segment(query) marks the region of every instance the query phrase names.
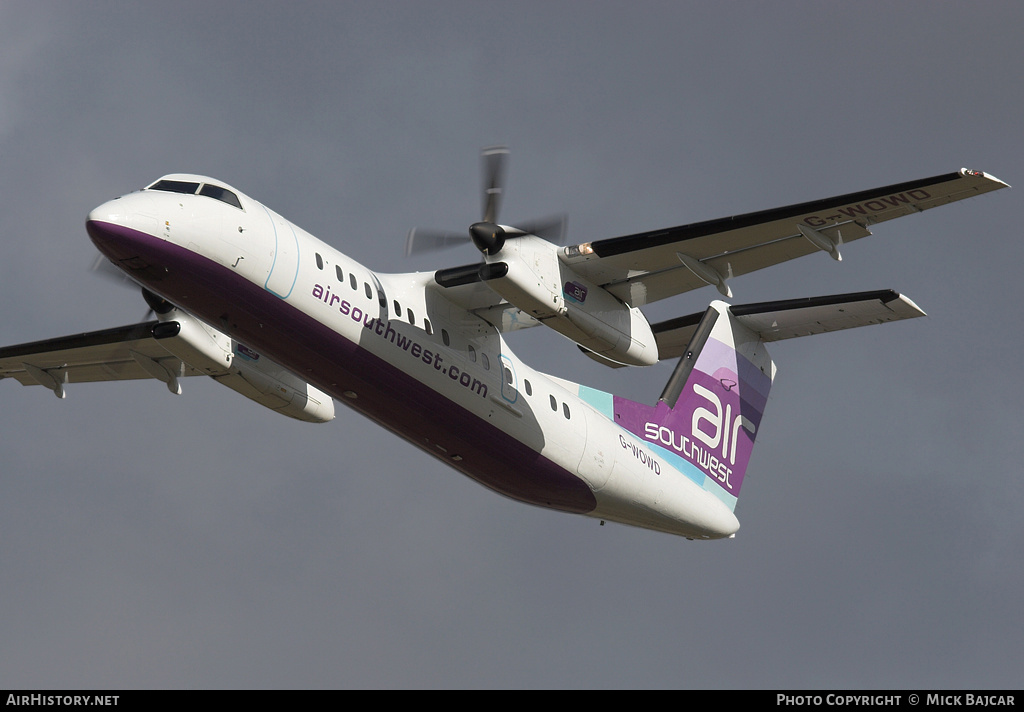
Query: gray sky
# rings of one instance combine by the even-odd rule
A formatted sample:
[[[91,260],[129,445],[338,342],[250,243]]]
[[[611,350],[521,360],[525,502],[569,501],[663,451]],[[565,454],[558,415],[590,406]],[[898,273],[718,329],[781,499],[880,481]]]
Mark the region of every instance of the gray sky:
[[[734,541],[701,543],[521,505],[488,491],[347,410],[323,427],[292,422],[206,380],[189,379],[175,398],[158,381],[70,387],[67,400],[10,381],[0,386],[0,687],[713,687],[1019,688],[1024,650],[1020,540],[1024,540],[1019,307],[1024,299],[1018,187],[876,227],[875,236],[848,246],[841,264],[817,255],[734,281],[738,302],[893,287],[928,311],[929,319],[775,344],[779,372],[737,511],[742,528]],[[368,266],[381,271],[430,270],[476,260],[471,248],[404,261],[404,235],[413,225],[460,229],[479,218],[479,147],[500,142],[512,147],[502,219],[513,222],[565,210],[575,242],[753,211],[968,168],[1023,184],[1020,2],[514,3],[31,2],[0,4],[0,246],[0,345],[138,322],[147,310],[142,298],[88,273],[94,251],[82,225],[88,209],[173,171],[204,173],[232,184]],[[638,400],[656,400],[672,365],[612,372],[584,358],[562,336],[537,328],[511,337],[512,348],[541,369]],[[717,294],[710,286],[650,310],[659,319],[702,310]]]

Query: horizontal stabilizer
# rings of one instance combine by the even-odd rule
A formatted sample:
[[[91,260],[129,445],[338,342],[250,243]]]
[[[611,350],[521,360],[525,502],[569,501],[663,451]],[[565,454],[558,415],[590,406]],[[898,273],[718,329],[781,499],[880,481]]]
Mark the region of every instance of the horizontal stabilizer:
[[[730,311],[737,321],[755,333],[761,341],[768,342],[923,316],[924,312],[908,298],[890,290],[875,291],[730,306]],[[703,312],[651,325],[658,344],[660,360],[678,358],[684,353],[702,317]]]

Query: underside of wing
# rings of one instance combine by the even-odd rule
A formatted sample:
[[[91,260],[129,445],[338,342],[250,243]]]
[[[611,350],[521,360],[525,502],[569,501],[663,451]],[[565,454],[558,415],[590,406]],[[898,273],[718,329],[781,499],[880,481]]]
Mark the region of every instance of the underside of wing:
[[[203,374],[167,352],[153,336],[153,328],[160,322],[153,321],[144,323],[12,346],[0,349],[0,378],[13,378],[23,385],[42,385],[50,389],[59,397],[63,397],[63,384],[70,383],[157,378],[176,391],[176,378]]]
[[[572,270],[601,286],[631,306],[640,306],[710,284],[729,296],[728,279],[821,250],[840,260],[842,244],[870,235],[871,225],[1008,186],[1003,182],[984,173],[963,169],[957,172],[769,210],[566,247],[562,259]]]

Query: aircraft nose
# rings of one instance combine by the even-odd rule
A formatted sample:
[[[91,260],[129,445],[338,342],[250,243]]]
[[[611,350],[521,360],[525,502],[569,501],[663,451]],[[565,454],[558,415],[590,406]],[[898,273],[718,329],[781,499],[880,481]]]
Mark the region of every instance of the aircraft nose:
[[[111,220],[112,216],[104,212],[95,210],[90,212],[86,222],[86,229],[90,238],[98,250],[113,261],[117,262],[125,258],[130,250],[131,235],[120,225],[116,222]]]
[[[87,224],[94,222],[103,223],[117,224],[152,233],[157,221],[156,216],[157,212],[150,196],[146,192],[142,191],[123,196],[106,202],[98,206],[88,213],[86,220]]]
[[[89,212],[86,219],[86,229],[91,239],[100,251],[110,256],[110,249],[118,242],[119,232],[118,228],[123,225],[124,212],[119,200],[114,200],[103,203]]]
[[[86,218],[86,228],[89,235],[92,240],[100,250],[106,252],[103,245],[112,241],[122,241],[130,235],[125,231],[130,228],[138,228],[138,220],[130,205],[126,204],[125,198],[118,198],[101,204],[89,212]]]
[[[156,219],[147,213],[145,201],[140,200],[141,196],[134,194],[103,203],[88,213],[86,220],[86,230],[97,249],[115,262],[133,257],[137,252],[139,240],[155,236],[157,229]]]
[[[116,223],[122,215],[123,211],[120,204],[120,199],[106,202],[98,206],[89,212],[86,219],[86,224],[103,222]]]

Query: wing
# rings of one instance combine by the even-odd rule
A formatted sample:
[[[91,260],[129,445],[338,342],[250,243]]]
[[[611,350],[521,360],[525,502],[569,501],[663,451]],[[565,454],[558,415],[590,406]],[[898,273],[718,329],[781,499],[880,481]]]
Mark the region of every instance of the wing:
[[[728,296],[727,279],[822,250],[840,260],[840,245],[870,235],[871,225],[1009,186],[986,173],[962,169],[957,172],[790,206],[566,247],[562,260],[572,269],[632,306],[640,306],[712,283]]]
[[[63,337],[7,347],[0,349],[0,378],[14,378],[23,385],[42,385],[53,391],[58,397],[64,398],[64,383],[155,378],[164,382],[172,392],[180,392],[176,378],[205,374],[168,353],[153,336],[153,329],[160,322],[152,321],[146,323]]]

